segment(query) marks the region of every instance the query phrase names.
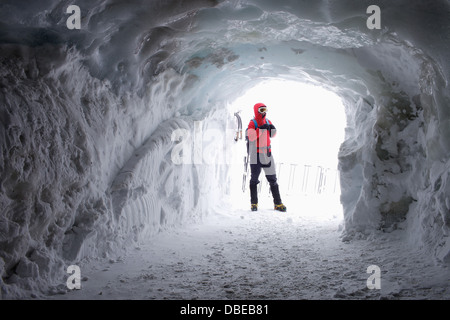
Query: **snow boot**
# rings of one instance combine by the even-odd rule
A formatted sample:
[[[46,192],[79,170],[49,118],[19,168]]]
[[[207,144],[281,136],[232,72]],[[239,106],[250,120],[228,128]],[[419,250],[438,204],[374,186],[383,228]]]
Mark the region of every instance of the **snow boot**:
[[[274,202],[274,209],[278,211],[285,212],[286,212],[286,208],[282,203],[279,190],[279,186],[276,182],[274,185],[273,183],[270,187]]]
[[[251,211],[257,211],[258,209],[258,204],[251,204]]]

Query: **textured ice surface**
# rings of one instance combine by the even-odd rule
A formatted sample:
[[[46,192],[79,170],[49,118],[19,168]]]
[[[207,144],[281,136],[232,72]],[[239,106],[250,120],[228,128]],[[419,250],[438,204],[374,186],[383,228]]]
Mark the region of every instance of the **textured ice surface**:
[[[185,128],[193,134],[194,122],[203,120],[204,126],[224,131],[230,116],[223,111],[228,102],[238,97],[247,89],[266,79],[289,79],[323,86],[339,95],[345,104],[348,126],[339,157],[345,225],[343,236],[347,239],[379,229],[391,231],[402,226],[416,247],[428,249],[439,261],[450,261],[449,237],[450,217],[449,184],[450,127],[448,78],[449,24],[449,6],[447,1],[377,1],[382,9],[382,30],[368,30],[366,25],[368,1],[238,1],[81,1],[81,30],[67,30],[66,6],[58,1],[3,1],[0,7],[0,183],[0,267],[3,296],[21,297],[24,288],[33,293],[60,282],[67,264],[95,257],[108,257],[161,230],[207,214],[227,192],[227,166],[173,166],[170,156],[174,144],[170,135],[176,128]]]

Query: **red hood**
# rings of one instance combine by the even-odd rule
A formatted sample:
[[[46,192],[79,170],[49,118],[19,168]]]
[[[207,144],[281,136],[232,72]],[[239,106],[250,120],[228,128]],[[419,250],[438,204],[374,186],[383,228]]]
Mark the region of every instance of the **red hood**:
[[[259,127],[265,123],[265,114],[264,116],[258,112],[258,109],[263,106],[265,106],[266,105],[262,103],[258,103],[254,105],[254,109],[255,119],[257,122]]]

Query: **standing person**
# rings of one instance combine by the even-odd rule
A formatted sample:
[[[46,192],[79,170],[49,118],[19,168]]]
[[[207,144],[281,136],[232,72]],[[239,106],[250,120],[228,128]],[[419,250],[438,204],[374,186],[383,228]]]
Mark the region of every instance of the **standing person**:
[[[251,206],[252,211],[258,211],[258,202],[257,185],[260,183],[259,178],[262,168],[264,171],[267,179],[270,185],[270,189],[273,197],[274,205],[274,209],[282,212],[286,212],[286,208],[283,204],[281,200],[275,169],[275,162],[272,155],[270,142],[270,138],[276,137],[276,129],[272,122],[266,118],[266,116],[268,109],[263,103],[258,103],[254,105],[254,112],[255,116],[250,122],[247,129],[248,148],[249,148],[251,174],[250,184]]]

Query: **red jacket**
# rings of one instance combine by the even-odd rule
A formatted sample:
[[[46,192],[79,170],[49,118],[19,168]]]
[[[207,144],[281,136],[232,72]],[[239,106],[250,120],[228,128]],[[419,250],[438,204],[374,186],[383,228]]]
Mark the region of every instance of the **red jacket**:
[[[272,125],[272,123],[268,118],[266,123],[266,115],[263,115],[258,112],[259,108],[265,104],[258,103],[254,107],[255,120],[256,120],[258,127],[255,131],[255,125],[253,120],[250,121],[248,127],[248,137],[250,142],[256,141],[258,153],[263,153],[269,151],[271,152],[271,147],[270,149],[271,143],[270,138],[276,136],[276,130],[260,130],[261,126],[267,123]]]

